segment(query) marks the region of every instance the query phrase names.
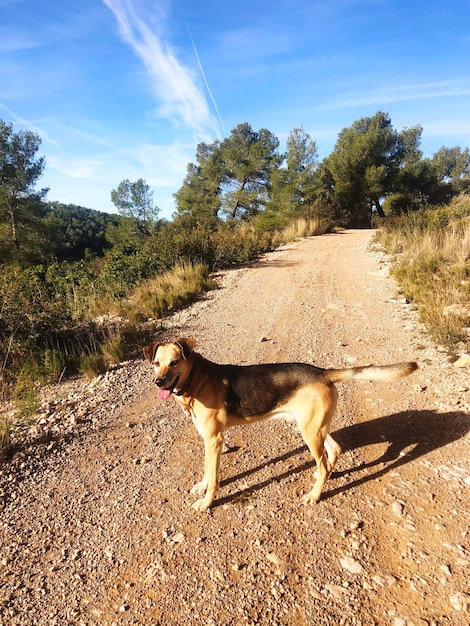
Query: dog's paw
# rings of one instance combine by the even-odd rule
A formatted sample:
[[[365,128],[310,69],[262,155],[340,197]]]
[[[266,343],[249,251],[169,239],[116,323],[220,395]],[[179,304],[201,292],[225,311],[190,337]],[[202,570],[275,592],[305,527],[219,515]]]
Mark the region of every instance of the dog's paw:
[[[192,503],[192,508],[197,511],[203,512],[208,510],[213,502],[207,500],[206,498],[202,498]]]
[[[203,481],[197,483],[191,488],[190,493],[197,496],[201,497],[205,495],[207,488],[207,484]]]
[[[306,493],[301,499],[301,503],[304,505],[308,505],[315,504],[319,501],[321,493],[317,495],[317,494],[310,492]]]

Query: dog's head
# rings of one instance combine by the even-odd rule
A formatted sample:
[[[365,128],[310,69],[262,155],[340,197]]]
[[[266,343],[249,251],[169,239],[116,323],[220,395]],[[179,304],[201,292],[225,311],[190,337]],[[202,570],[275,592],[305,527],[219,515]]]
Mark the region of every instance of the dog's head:
[[[153,364],[156,376],[155,383],[159,389],[158,394],[159,398],[165,400],[169,398],[172,392],[178,393],[183,390],[191,372],[195,342],[191,339],[185,338],[178,338],[173,343],[162,344],[157,342],[144,347],[143,352],[148,361]]]

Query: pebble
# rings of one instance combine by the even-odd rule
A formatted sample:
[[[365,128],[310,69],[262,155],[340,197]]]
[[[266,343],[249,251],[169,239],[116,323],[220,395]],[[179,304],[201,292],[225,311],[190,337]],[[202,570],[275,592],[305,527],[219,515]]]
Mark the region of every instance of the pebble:
[[[452,606],[455,610],[461,612],[470,613],[470,595],[466,593],[458,592],[452,595],[451,595],[449,599]]]
[[[354,559],[350,557],[346,556],[347,557],[340,557],[339,561],[343,569],[345,569],[351,573],[360,574],[364,572],[364,569],[360,563]]]
[[[404,504],[403,503],[398,501],[394,501],[391,506],[393,512],[395,516],[400,518],[403,517]]]
[[[454,367],[461,368],[470,367],[470,355],[465,353],[464,352],[454,363]]]
[[[327,592],[328,592],[334,597],[339,600],[344,599],[344,597],[349,595],[350,593],[348,589],[342,586],[335,584],[326,584],[324,588]]]

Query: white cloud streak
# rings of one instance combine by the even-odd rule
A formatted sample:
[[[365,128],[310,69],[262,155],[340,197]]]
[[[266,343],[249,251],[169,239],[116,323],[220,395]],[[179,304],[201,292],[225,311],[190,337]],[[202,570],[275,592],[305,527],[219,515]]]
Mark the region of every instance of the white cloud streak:
[[[218,133],[218,121],[211,112],[205,97],[197,85],[189,69],[183,66],[176,57],[167,43],[153,32],[144,19],[137,14],[132,3],[128,0],[103,0],[104,4],[111,10],[117,21],[122,39],[128,44],[143,62],[152,80],[152,86],[160,104],[159,109],[159,114],[176,125],[183,124],[194,131],[196,135],[206,139]]]
[[[54,140],[43,130],[35,124],[23,118],[15,113],[8,107],[4,104],[0,102],[0,108],[6,111],[10,116],[13,119],[22,126],[29,128],[33,132],[37,134],[43,140],[54,146],[57,150],[62,150],[61,146]]]
[[[204,71],[198,52],[196,48],[195,43],[188,25],[188,29],[193,48],[198,64],[200,71],[204,81],[205,85],[210,97],[217,115],[220,124],[225,134],[225,130],[223,122],[215,99],[211,90]]]
[[[329,104],[322,108],[333,108],[338,109],[356,106],[379,105],[397,102],[429,99],[449,97],[460,97],[470,95],[470,89],[459,82],[454,83],[450,82],[433,82],[420,84],[400,85],[393,87],[379,89],[368,94],[358,96],[345,94],[339,102]]]

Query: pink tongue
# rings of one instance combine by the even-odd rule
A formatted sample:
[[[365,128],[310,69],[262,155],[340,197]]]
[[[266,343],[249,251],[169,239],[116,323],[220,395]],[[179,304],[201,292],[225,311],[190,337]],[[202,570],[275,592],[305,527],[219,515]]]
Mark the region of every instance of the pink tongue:
[[[171,390],[159,389],[157,393],[157,397],[162,400],[165,401],[171,396]]]

